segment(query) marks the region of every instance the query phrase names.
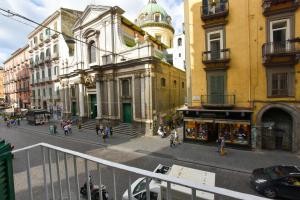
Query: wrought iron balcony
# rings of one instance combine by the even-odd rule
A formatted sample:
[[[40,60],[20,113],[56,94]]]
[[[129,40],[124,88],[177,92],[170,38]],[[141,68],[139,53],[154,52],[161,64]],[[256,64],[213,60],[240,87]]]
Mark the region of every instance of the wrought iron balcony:
[[[219,108],[226,107],[226,108],[230,107],[234,107],[236,103],[236,96],[234,95],[201,95],[201,103],[203,107],[212,108]]]
[[[224,18],[228,16],[229,10],[229,5],[228,1],[224,2],[209,2],[208,5],[204,5],[204,3],[201,8],[201,18],[204,22],[205,21],[218,18]]]
[[[296,38],[296,39],[289,40],[281,42],[271,42],[263,44],[262,48],[263,58],[263,63],[265,64],[280,63],[292,64],[296,63],[299,59],[300,53],[300,38]]]
[[[265,16],[269,16],[275,14],[277,14],[283,11],[292,12],[290,11],[295,11],[298,7],[300,5],[300,1],[298,0],[263,0],[263,4],[262,5],[263,9],[263,13]]]
[[[59,58],[59,54],[60,53],[57,52],[53,53],[52,58],[54,60],[60,59]]]
[[[58,37],[58,33],[55,32],[51,35],[52,39],[54,39]]]
[[[230,49],[221,49],[217,51],[206,51],[202,53],[202,61],[204,64],[215,63],[228,63],[230,60]]]
[[[47,57],[46,55],[45,61],[46,63],[50,63],[51,61],[51,56],[49,54]]]
[[[49,43],[50,41],[50,35],[46,35],[44,41],[45,43]]]

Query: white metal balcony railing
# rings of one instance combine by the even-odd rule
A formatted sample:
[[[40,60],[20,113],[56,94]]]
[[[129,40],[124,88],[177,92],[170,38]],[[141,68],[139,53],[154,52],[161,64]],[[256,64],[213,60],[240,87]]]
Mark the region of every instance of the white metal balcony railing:
[[[191,181],[181,179],[174,177],[152,172],[118,163],[113,162],[85,154],[70,150],[44,143],[40,143],[15,150],[11,153],[25,153],[24,159],[26,159],[27,183],[28,196],[30,200],[34,199],[33,196],[33,186],[35,186],[32,178],[37,178],[36,173],[32,172],[34,167],[39,166],[41,169],[40,185],[36,185],[39,187],[43,187],[44,197],[45,200],[52,199],[63,199],[63,192],[67,194],[67,199],[73,199],[75,194],[76,199],[80,200],[80,187],[78,175],[80,175],[80,169],[77,167],[83,162],[84,173],[86,180],[89,180],[90,174],[92,170],[91,168],[96,169],[97,178],[96,184],[101,185],[103,182],[102,177],[103,175],[101,167],[106,167],[112,170],[113,195],[113,199],[117,200],[117,182],[116,171],[127,172],[128,174],[128,195],[129,199],[132,199],[132,191],[131,186],[132,180],[132,176],[135,175],[146,177],[146,199],[150,200],[150,191],[149,184],[151,179],[165,182],[167,186],[166,192],[167,196],[167,200],[171,200],[171,187],[178,185],[188,188],[191,190],[190,196],[192,200],[198,199],[196,192],[198,191],[202,191],[226,197],[230,197],[234,199],[251,200],[266,200],[268,199],[256,196],[242,193],[218,187],[214,187],[201,184],[196,184]],[[32,169],[30,159],[32,151],[36,157],[36,148],[41,148],[41,163],[34,163]],[[90,187],[87,187],[87,192],[88,200],[91,200],[91,194]],[[75,191],[71,191],[71,185],[75,184]],[[99,194],[99,200],[103,199],[101,192]],[[69,179],[74,176],[75,183]],[[61,184],[63,180],[65,184]],[[66,189],[62,187],[66,185]],[[55,158],[52,159],[53,154]]]

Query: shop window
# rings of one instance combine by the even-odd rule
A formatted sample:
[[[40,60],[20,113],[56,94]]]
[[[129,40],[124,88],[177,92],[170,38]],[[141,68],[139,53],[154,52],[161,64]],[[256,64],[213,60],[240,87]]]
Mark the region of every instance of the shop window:
[[[208,141],[212,139],[209,137],[216,138],[216,133],[212,130],[214,130],[214,123],[195,121],[186,121],[185,124],[185,138],[195,140],[204,141]],[[215,133],[215,137],[214,135]]]
[[[219,134],[218,132],[219,137],[224,137],[225,141],[225,143],[236,144],[245,145],[249,145],[250,135],[251,134],[250,129],[250,124],[230,123],[229,124],[226,120],[226,123],[218,123],[218,128]]]
[[[166,79],[165,78],[161,78],[161,87],[166,87]]]

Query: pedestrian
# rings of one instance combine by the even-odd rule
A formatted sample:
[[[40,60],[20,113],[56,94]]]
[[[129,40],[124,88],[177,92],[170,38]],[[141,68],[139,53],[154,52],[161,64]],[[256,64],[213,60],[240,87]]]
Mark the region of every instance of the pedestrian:
[[[170,135],[170,146],[171,148],[176,145],[174,143],[175,135],[174,137],[174,132],[172,131]]]
[[[110,136],[114,135],[113,134],[113,130],[111,125],[109,128],[110,132]]]
[[[17,125],[20,126],[20,118],[17,118]]]
[[[72,133],[72,124],[70,122],[68,125],[68,133],[72,134],[70,133]]]
[[[99,127],[100,134],[102,134],[104,130],[103,129],[103,125],[101,123]]]
[[[106,135],[105,131],[102,131],[101,133],[102,135],[103,141],[105,144],[106,140]]]
[[[221,137],[220,135],[219,137],[216,141],[217,145],[217,152],[221,153],[220,152],[221,148],[221,140],[222,142]]]
[[[110,134],[110,130],[108,126],[106,126],[105,131],[105,132],[106,137],[107,139]]]
[[[55,123],[53,126],[54,131],[53,129],[54,134],[58,133],[57,132],[57,125]]]
[[[63,130],[64,128],[64,132],[65,136],[68,135],[69,128],[67,124],[65,124]]]
[[[99,124],[96,124],[96,133],[98,136],[100,128]]]
[[[177,144],[180,144],[178,132],[177,132],[176,128],[173,129],[174,135],[174,139]]]
[[[223,137],[221,137],[221,141],[220,150],[220,155],[223,156],[225,155],[225,138]]]
[[[11,123],[9,119],[8,118],[6,125],[7,123],[7,127],[10,128]]]

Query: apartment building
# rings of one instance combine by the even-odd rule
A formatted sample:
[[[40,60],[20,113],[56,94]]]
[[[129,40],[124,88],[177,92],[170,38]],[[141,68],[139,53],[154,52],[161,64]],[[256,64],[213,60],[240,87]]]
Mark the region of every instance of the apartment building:
[[[45,109],[54,114],[53,115],[54,119],[58,119],[62,117],[63,109],[63,105],[60,92],[61,88],[59,76],[65,68],[67,68],[71,61],[70,60],[74,53],[74,44],[66,42],[73,35],[72,28],[76,20],[80,17],[81,13],[80,11],[73,10],[64,8],[60,8],[42,22],[42,26],[39,26],[28,35],[28,39],[30,58],[31,79],[30,82],[32,89],[31,97],[32,103],[30,107],[40,109]]]
[[[278,149],[297,152],[300,148],[300,86],[299,82],[300,74],[300,66],[299,62],[300,54],[300,4],[298,0],[187,0],[184,5],[185,15],[185,24],[187,51],[187,71],[188,105],[183,111],[185,118],[184,140],[205,143],[215,142],[218,137],[225,137],[226,143],[229,145],[253,149]]]
[[[14,108],[30,108],[30,96],[29,73],[29,62],[28,45],[19,49],[13,53],[11,55],[4,63],[4,83],[3,81],[4,87],[5,99],[6,103]]]

